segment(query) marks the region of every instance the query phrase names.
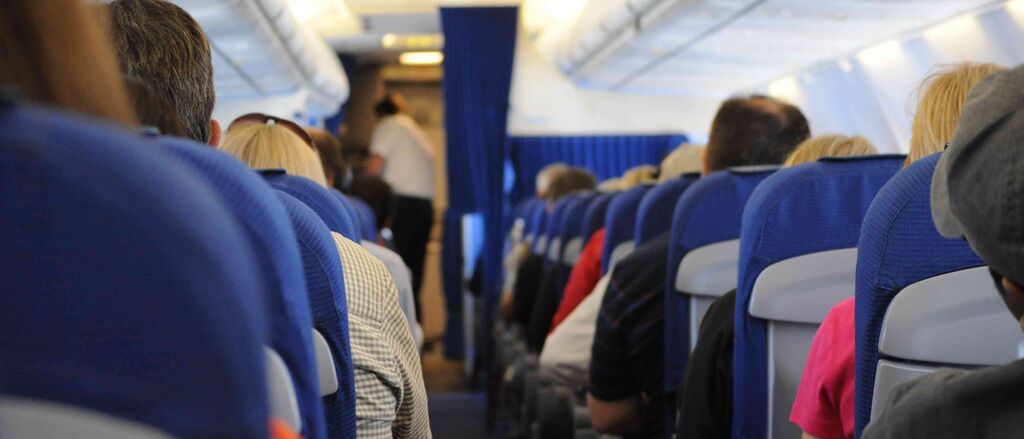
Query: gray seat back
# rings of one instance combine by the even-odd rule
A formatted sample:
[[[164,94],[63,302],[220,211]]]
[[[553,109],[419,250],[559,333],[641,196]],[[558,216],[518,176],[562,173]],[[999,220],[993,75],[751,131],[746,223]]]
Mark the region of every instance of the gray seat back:
[[[1019,326],[1008,311],[995,287],[986,267],[977,267],[936,276],[913,284],[900,291],[893,299],[886,312],[879,341],[880,360],[877,369],[872,402],[872,420],[877,416],[894,388],[903,383],[928,374],[940,368],[970,369],[1005,364],[1018,359],[1018,348],[1024,339]]]
[[[754,283],[749,309],[749,314],[767,321],[768,377],[768,438],[789,438],[800,437],[800,428],[787,421],[800,383],[810,346],[820,324],[833,306],[854,294],[857,249],[849,248],[808,254],[780,261],[764,269]]]

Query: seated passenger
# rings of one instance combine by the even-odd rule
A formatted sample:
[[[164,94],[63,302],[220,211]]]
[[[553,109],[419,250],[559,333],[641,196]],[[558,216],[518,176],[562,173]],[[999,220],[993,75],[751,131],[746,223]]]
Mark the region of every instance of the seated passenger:
[[[501,314],[508,321],[514,321],[512,300],[521,265],[531,253],[531,247],[532,243],[513,240],[511,248],[503,263],[505,273],[500,301]],[[569,169],[564,163],[553,163],[547,165],[540,170],[535,177],[536,197],[540,199],[545,199],[552,180]],[[541,231],[534,231],[535,236]]]
[[[551,319],[558,307],[559,293],[557,286],[558,272],[554,263],[543,272],[539,289],[529,292],[519,288],[516,292],[525,293],[514,297],[515,308],[528,307],[529,311],[529,317],[525,324],[527,345],[533,352],[539,352],[549,331]],[[592,190],[596,187],[596,180],[592,174],[582,168],[574,167],[552,180],[547,196],[547,204],[550,210],[563,197],[577,191]],[[530,257],[540,260],[542,265],[547,255],[534,255]]]
[[[430,437],[427,405],[418,350],[398,302],[398,293],[393,280],[382,262],[359,245],[332,231],[342,267],[349,315],[350,344],[355,370],[357,435],[361,437]],[[291,122],[269,117],[262,123],[257,123],[252,116],[246,114],[244,121],[233,121],[220,148],[255,169],[285,169],[289,174],[305,177],[326,188],[326,179],[317,153],[298,133],[306,133]]]
[[[362,243],[364,248],[383,262],[394,280],[398,291],[398,297],[400,306],[407,319],[417,347],[421,347],[423,343],[423,330],[417,319],[412,283],[412,274],[399,255],[386,246],[364,239]],[[379,231],[391,222],[391,188],[381,177],[371,176],[362,176],[354,179],[351,185],[351,193],[366,202],[373,209],[377,223],[373,226]]]
[[[605,229],[601,228],[590,237],[572,270],[569,281],[565,288],[557,310],[552,320],[550,333],[554,331],[590,293],[600,277],[600,260],[603,248]],[[703,146],[684,145],[677,148],[663,159],[658,168],[658,183],[668,181],[687,173],[700,172],[703,150]]]
[[[810,349],[798,392],[791,412],[790,421],[801,427],[805,439],[824,438],[853,438],[854,416],[855,300],[851,297],[833,307],[826,316],[816,334]],[[906,164],[940,151],[953,136],[963,103],[972,87],[988,75],[1003,68],[989,64],[973,64],[967,63],[952,66],[932,74],[923,81],[921,86],[923,90],[913,122],[910,151]]]
[[[138,126],[139,120],[132,108],[161,97],[151,94],[140,97],[134,92],[138,83],[130,84],[131,90],[126,89],[113,46],[85,2],[78,0],[62,1],[0,2],[0,59],[4,59],[0,72],[0,84],[4,89],[16,91],[17,96],[33,103],[51,106],[129,128]],[[295,437],[296,433],[278,419],[269,419],[267,425],[254,428],[247,433],[262,432],[278,439]],[[246,431],[235,431],[240,436],[247,435]],[[147,377],[158,381],[160,377],[154,376]],[[15,98],[5,94],[2,99]]]
[[[638,248],[616,265],[601,305],[592,349],[588,401],[593,425],[598,432],[635,437],[659,437],[663,435],[665,410],[671,406],[663,390],[664,290],[670,233],[665,233]],[[809,135],[808,123],[798,108],[765,96],[729,99],[723,103],[715,117],[702,166],[704,174],[736,166],[781,163],[789,152]]]
[[[0,84],[7,88],[4,98],[22,97],[34,103],[51,106],[131,127],[138,124],[129,93],[124,88],[112,46],[83,1],[74,0],[67,2],[0,2],[0,56],[4,61],[0,73]],[[53,44],[39,44],[42,40]]]
[[[1021,144],[1024,139],[1024,111],[1019,104],[1024,97],[1024,69],[1019,67],[1010,71],[994,73],[976,86],[969,94],[956,132],[936,168],[932,182],[931,201],[932,217],[939,232],[946,237],[966,240],[988,265],[997,289],[1013,317],[1024,328],[1024,212],[1016,207],[1024,201],[1024,185],[1018,174],[1024,167]],[[899,438],[998,438],[1019,437],[1024,430],[1022,387],[1024,381],[1024,359],[1004,365],[970,372],[943,370],[898,387],[885,404],[880,416],[868,425],[862,436],[866,439]]]
[[[676,428],[678,438],[731,438],[732,406],[733,353],[736,293],[734,289],[712,303],[700,324],[698,339],[677,392],[678,411],[681,415]],[[824,157],[844,157],[876,154],[876,148],[861,136],[850,137],[839,135],[823,135],[807,139],[799,144],[786,158],[784,166],[794,166],[815,161]]]
[[[163,95],[157,94],[146,82],[131,76],[126,76],[125,82],[140,122],[145,128],[152,128],[160,132],[155,134],[166,135],[186,138],[187,134],[175,110]]]
[[[323,166],[326,179],[329,187],[341,190],[348,183],[349,169],[345,164],[342,155],[342,146],[339,139],[325,130],[317,128],[306,127],[306,131],[310,135],[319,154]]]
[[[552,327],[539,358],[540,376],[550,382],[578,389],[585,387],[587,383],[597,316],[606,289],[609,276],[605,276],[602,283],[600,262],[604,238],[604,228],[595,232],[587,244],[572,271],[569,282],[565,287],[561,303],[552,321]],[[684,173],[699,172],[704,147],[682,146],[670,153],[659,166],[659,182],[665,182],[678,177]],[[565,327],[559,327],[564,321]]]

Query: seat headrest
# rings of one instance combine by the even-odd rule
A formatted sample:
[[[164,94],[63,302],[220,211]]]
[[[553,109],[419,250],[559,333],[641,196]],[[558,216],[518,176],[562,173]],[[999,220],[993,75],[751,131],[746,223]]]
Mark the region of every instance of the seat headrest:
[[[612,253],[616,246],[626,241],[633,241],[638,207],[643,197],[653,186],[647,185],[638,185],[616,195],[609,205],[605,217],[604,226],[606,230],[601,262],[602,273],[606,273],[610,264]]]
[[[327,188],[322,187],[310,180],[299,176],[274,174],[270,175],[264,174],[263,177],[269,182],[271,186],[287,193],[305,204],[319,216],[331,231],[337,232],[354,241],[359,241],[359,235],[355,220],[351,216],[345,204]]]
[[[584,213],[582,226],[583,228],[581,235],[584,237],[584,241],[589,241],[590,237],[601,228],[604,227],[604,221],[608,207],[613,199],[615,194],[607,193],[598,193],[589,203]]]
[[[233,157],[220,151],[187,140],[167,137],[158,140],[169,153],[189,165],[208,182],[212,190],[219,195],[222,203],[242,225],[247,237],[255,248],[260,283],[266,287],[268,314],[273,328],[269,345],[285,362],[293,379],[300,410],[303,417],[301,433],[307,438],[325,437],[323,410],[313,369],[313,352],[311,348],[310,330],[312,323],[309,313],[309,301],[296,237],[287,213],[269,185],[256,173]]]
[[[579,237],[583,232],[583,217],[585,212],[596,195],[597,194],[593,192],[572,195],[564,212],[562,220],[561,233],[563,244],[574,238]]]
[[[736,338],[734,349],[734,409],[739,413],[752,413],[745,419],[733,419],[734,437],[758,437],[767,434],[767,408],[768,404],[767,373],[768,367],[765,320],[750,315],[748,311],[755,281],[766,268],[777,262],[806,254],[856,247],[864,214],[880,189],[899,171],[906,157],[898,155],[885,155],[821,161],[779,170],[767,178],[754,190],[744,209],[740,237],[739,280],[737,290],[735,318]]]
[[[69,404],[153,426],[178,437],[266,437],[268,413],[262,347],[267,339],[264,307],[252,248],[232,216],[198,175],[157,147],[100,122],[29,107],[0,109],[0,202],[5,207],[0,215],[0,260],[6,261],[0,279],[5,291],[0,296],[0,381],[9,395]]]
[[[318,215],[304,203],[279,188],[275,193],[288,212],[300,245],[303,269],[309,295],[313,324],[330,346],[335,362],[339,388],[337,392],[323,398],[325,417],[331,438],[340,432],[350,432],[351,436],[342,433],[341,437],[351,437],[355,430],[355,402],[354,369],[349,341],[349,325],[347,301],[344,283],[344,275],[338,252],[329,229]]]
[[[778,167],[770,167],[746,172],[721,171],[705,176],[692,183],[682,194],[673,209],[667,275],[665,287],[667,292],[675,291],[676,274],[675,269],[686,255],[697,248],[716,243],[738,239],[743,209],[755,188],[766,178],[776,171]],[[674,391],[685,369],[689,354],[688,343],[677,342],[681,340],[689,340],[689,302],[679,294],[666,294],[665,337],[665,391]]]
[[[666,214],[666,209],[674,206],[681,195],[688,186],[700,178],[700,174],[690,173],[656,185],[644,195],[638,207],[634,235],[635,246],[639,246],[648,240],[669,230],[672,222],[671,216]]]
[[[913,283],[945,273],[984,265],[983,261],[973,252],[964,240],[946,239],[938,233],[931,218],[930,199],[931,178],[941,153],[937,153],[918,160],[901,171],[881,189],[865,215],[858,246],[856,293],[856,318],[857,342],[855,432],[861,432],[870,418],[875,373],[878,360],[878,340],[886,311],[894,296],[903,288]]]
[[[358,197],[350,196],[345,196],[350,205],[352,206],[359,221],[361,232],[361,237],[366,240],[376,242],[377,236],[377,219],[371,207],[364,201]]]

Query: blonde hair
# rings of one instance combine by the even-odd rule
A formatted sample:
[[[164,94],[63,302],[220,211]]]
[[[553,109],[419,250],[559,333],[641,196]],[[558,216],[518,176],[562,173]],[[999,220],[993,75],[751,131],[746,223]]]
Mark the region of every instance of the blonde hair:
[[[673,179],[683,174],[688,173],[701,172],[704,148],[704,145],[689,145],[685,144],[678,147],[665,157],[660,164],[660,173],[658,179],[659,183]]]
[[[327,186],[325,174],[318,153],[294,133],[283,127],[270,124],[249,124],[229,130],[219,148],[255,169],[282,168],[289,174],[305,177],[325,187]]]
[[[626,190],[640,184],[651,183],[655,181],[658,174],[658,167],[653,165],[640,165],[629,169],[620,177],[620,179],[622,190]]]
[[[877,150],[872,143],[862,136],[855,136],[851,137],[842,135],[831,134],[812,137],[799,144],[789,155],[784,163],[783,167],[789,167],[816,161],[821,158],[828,157],[847,157],[877,154]]]
[[[905,165],[931,154],[942,151],[945,145],[953,136],[965,100],[969,91],[986,76],[1006,68],[994,64],[980,63],[959,63],[945,66],[930,74],[922,81],[919,91],[920,96],[913,121],[909,153]]]

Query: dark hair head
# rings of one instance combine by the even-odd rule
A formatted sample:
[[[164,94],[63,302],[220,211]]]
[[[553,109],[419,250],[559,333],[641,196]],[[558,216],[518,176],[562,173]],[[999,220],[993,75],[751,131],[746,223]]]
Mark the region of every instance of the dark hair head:
[[[767,96],[754,95],[749,97],[727,99],[721,104],[714,118],[707,147],[705,160],[708,171],[716,171],[735,166],[781,164],[793,149],[811,135],[807,120],[798,108],[790,104]]]
[[[319,154],[324,168],[324,172],[329,186],[335,186],[336,179],[345,174],[345,167],[342,155],[342,146],[340,140],[325,130],[317,128],[305,128],[313,140],[313,143]]]
[[[387,226],[390,221],[393,199],[391,186],[378,176],[360,176],[353,179],[350,189],[351,194],[365,201],[372,209],[376,217],[376,227],[379,230]]]
[[[161,134],[187,138],[187,134],[177,114],[169,102],[161,95],[156,93],[145,82],[131,76],[125,77],[125,83],[139,120],[142,125],[159,129]]]
[[[596,178],[588,171],[582,168],[577,167],[573,167],[557,175],[551,181],[546,197],[549,203],[553,203],[568,194],[582,190],[590,190],[596,188]]]
[[[157,93],[162,95],[175,109],[190,138],[205,143],[211,136],[210,125],[215,99],[211,50],[208,40],[197,22],[183,9],[167,1],[161,0],[115,0],[109,5],[112,34],[122,71],[145,81]]]
[[[396,114],[401,111],[401,107],[394,95],[388,94],[374,106],[376,117],[383,117]]]

